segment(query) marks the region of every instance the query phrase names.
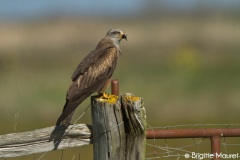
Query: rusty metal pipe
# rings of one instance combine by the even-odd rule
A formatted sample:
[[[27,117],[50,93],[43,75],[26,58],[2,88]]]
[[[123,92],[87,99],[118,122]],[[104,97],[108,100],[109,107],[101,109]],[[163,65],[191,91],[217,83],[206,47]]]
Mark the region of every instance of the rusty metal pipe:
[[[119,83],[117,79],[113,80],[111,82],[111,94],[114,95],[119,96]]]
[[[212,138],[211,136],[211,153],[215,155],[213,159],[214,160],[220,160],[220,157],[216,155],[219,155],[221,151],[221,144],[220,146],[221,142],[221,137],[217,136],[213,136]]]
[[[175,138],[210,138],[211,140],[211,153],[215,155],[214,158],[212,159],[215,160],[220,160],[220,156],[216,156],[218,154],[219,155],[221,151],[221,137],[239,137],[240,135],[240,129],[238,128],[225,128],[221,129],[217,128],[209,128],[207,129],[180,129],[160,130],[146,130],[146,138],[149,139],[156,139]]]
[[[216,136],[221,137],[239,137],[240,135],[240,129],[236,128],[225,128],[221,129],[217,128],[209,128],[207,129],[170,129],[162,130],[164,129],[158,130],[146,130],[146,138],[149,139],[156,139],[175,138],[197,138],[212,137]]]

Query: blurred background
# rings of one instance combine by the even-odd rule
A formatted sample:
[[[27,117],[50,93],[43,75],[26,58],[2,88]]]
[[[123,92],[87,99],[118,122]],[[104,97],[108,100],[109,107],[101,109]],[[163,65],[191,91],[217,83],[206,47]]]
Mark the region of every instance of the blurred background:
[[[121,28],[128,36],[128,41],[121,41],[122,55],[119,60],[118,65],[113,77],[120,81],[120,94],[128,92],[144,98],[148,124],[153,127],[184,124],[220,124],[239,123],[240,99],[240,1],[208,0],[196,1],[185,0],[157,1],[109,1],[102,2],[65,0],[54,1],[44,0],[39,1],[23,0],[21,2],[2,0],[0,4],[0,124],[1,128],[0,134],[32,130],[54,125],[64,106],[66,92],[71,81],[70,77],[78,64],[89,52],[95,48],[98,42],[110,28]],[[92,146],[85,146],[80,148],[64,150],[62,159],[71,159],[75,156],[84,159],[92,159]],[[47,154],[44,159],[60,159],[62,151],[55,151]],[[90,102],[89,98],[76,110],[74,120],[78,117]],[[79,123],[91,124],[90,109]],[[32,159],[40,155],[32,155],[13,159]]]

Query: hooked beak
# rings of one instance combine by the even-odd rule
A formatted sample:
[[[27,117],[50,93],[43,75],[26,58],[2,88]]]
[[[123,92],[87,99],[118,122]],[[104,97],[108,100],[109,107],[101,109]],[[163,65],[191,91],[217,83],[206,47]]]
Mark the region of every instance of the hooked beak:
[[[127,42],[127,36],[128,35],[124,34],[122,35],[122,39],[125,39]]]

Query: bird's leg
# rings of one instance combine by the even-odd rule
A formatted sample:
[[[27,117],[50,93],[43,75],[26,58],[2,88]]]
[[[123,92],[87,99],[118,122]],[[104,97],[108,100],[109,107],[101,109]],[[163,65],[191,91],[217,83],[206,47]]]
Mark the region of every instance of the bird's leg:
[[[102,94],[100,98],[101,99],[105,101],[112,102],[116,102],[118,100],[118,96],[114,95],[108,94],[105,92],[100,93]]]
[[[108,94],[105,92],[98,92],[98,93],[100,97],[98,98],[103,99],[107,99],[108,98]]]
[[[119,97],[115,95],[108,94],[105,92],[100,93],[102,94],[100,98],[103,99],[117,98]]]
[[[108,94],[105,92],[103,92],[101,97],[100,98],[104,99],[108,99],[109,98],[109,94]]]

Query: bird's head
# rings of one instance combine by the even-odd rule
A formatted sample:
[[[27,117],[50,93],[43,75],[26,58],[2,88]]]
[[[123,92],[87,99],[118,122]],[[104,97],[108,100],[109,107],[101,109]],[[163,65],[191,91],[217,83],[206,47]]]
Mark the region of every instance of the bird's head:
[[[127,36],[122,30],[115,28],[114,29],[110,29],[107,33],[106,36],[113,38],[113,39],[118,41],[119,42],[123,39],[127,40]]]

